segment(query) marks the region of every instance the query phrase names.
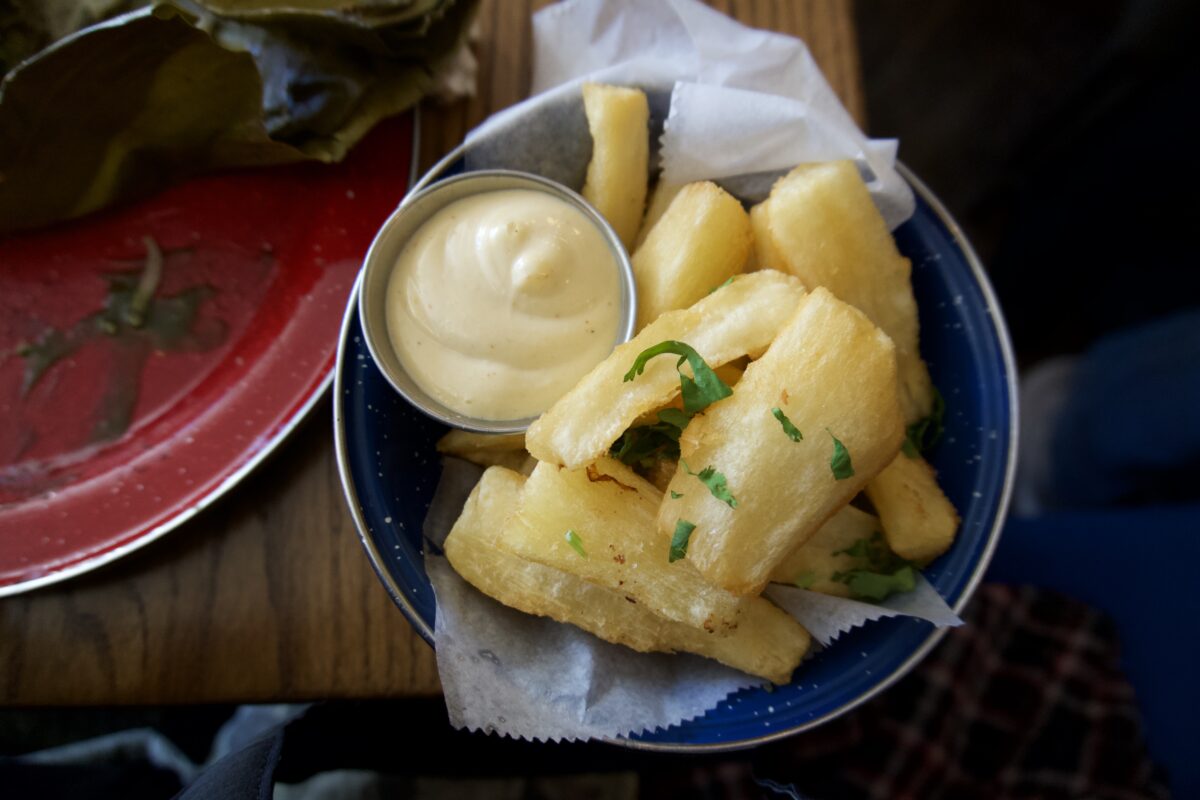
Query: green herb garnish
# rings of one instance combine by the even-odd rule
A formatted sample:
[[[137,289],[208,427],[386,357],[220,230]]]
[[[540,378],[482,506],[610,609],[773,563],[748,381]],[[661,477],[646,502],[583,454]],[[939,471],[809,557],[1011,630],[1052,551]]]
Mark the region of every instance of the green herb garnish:
[[[836,480],[843,480],[851,477],[855,474],[849,453],[841,441],[827,429],[833,441],[833,452],[830,463],[831,470]]]
[[[882,532],[875,531],[870,538],[864,537],[859,539],[846,548],[833,552],[832,555],[845,555],[865,560],[867,566],[875,569],[892,567],[894,561],[898,564],[908,562],[896,561],[897,557],[887,544]]]
[[[809,589],[816,581],[816,574],[811,571],[806,571],[797,575],[793,582],[795,586],[801,589]]]
[[[568,529],[565,534],[565,538],[569,545],[582,557],[587,558],[587,554],[583,546],[582,540],[576,532],[572,529]]]
[[[669,564],[686,557],[690,537],[696,526],[687,520],[679,519],[677,522],[670,546],[669,555]]]
[[[855,599],[879,602],[894,593],[913,590],[916,582],[916,570],[913,564],[897,555],[891,550],[882,534],[876,531],[870,538],[860,538],[844,550],[836,551],[832,555],[847,555],[859,560],[859,565],[851,569],[833,573],[831,580],[845,584]]]
[[[855,599],[868,600],[877,602],[885,599],[892,594],[910,591],[916,587],[916,572],[911,565],[904,565],[890,573],[880,573],[863,570],[855,570],[845,574],[845,583]]]
[[[945,405],[943,397],[935,387],[933,393],[933,405],[929,415],[909,425],[906,432],[906,438],[902,446],[902,452],[910,458],[916,458],[927,453],[937,444],[944,432],[944,423]]]
[[[639,466],[645,469],[651,468],[659,459],[675,460],[679,458],[679,439],[683,429],[690,420],[690,415],[675,408],[668,408],[658,412],[659,422],[651,425],[630,428],[621,435],[609,450],[613,457],[630,466]]]
[[[708,294],[710,295],[715,292],[722,288],[731,284],[734,280],[734,276],[731,276],[723,282],[709,290]]]
[[[686,361],[691,367],[692,377],[679,370],[684,412],[690,415],[702,411],[709,405],[732,394],[732,390],[708,365],[695,349],[683,342],[668,340],[651,347],[639,354],[630,369],[623,377],[626,382],[633,380],[644,371],[646,363],[654,357],[665,354],[678,355],[677,370]]]
[[[671,499],[678,499],[683,497],[683,493],[678,492],[671,489],[670,493]]]
[[[659,411],[657,414],[658,418],[661,422],[675,427],[682,431],[690,422],[692,415],[682,410],[673,407],[669,407]]]
[[[697,478],[706,486],[714,497],[724,502],[732,508],[737,508],[738,502],[728,489],[726,477],[711,465],[698,472],[693,472],[685,461],[681,460],[681,463],[688,474]]]
[[[803,438],[801,431],[796,427],[779,407],[775,407],[770,410],[773,415],[780,423],[785,434],[794,442],[800,442]]]

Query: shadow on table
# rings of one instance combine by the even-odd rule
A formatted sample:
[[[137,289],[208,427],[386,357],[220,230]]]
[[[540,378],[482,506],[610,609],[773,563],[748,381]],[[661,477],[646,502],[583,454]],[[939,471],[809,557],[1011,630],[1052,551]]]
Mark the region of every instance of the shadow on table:
[[[1167,797],[1163,776],[1146,755],[1133,693],[1119,671],[1115,628],[1105,616],[1060,594],[985,584],[966,614],[968,625],[954,630],[920,667],[883,695],[817,730],[744,752],[692,756],[646,753],[604,743],[529,743],[452,730],[440,700],[319,703],[313,706],[245,706],[238,709],[186,708],[118,712],[113,724],[139,728],[0,762],[0,782],[7,798],[90,797],[160,798],[186,785],[183,797],[312,799],[342,797],[743,798],[770,796],[815,798],[1132,796]],[[80,720],[76,711],[0,712],[0,730],[19,728],[66,733]],[[84,730],[94,734],[110,712],[99,710],[84,718]],[[178,746],[157,730],[187,731],[188,746]],[[203,745],[203,731],[212,737],[211,753]],[[231,717],[213,731],[221,713]]]

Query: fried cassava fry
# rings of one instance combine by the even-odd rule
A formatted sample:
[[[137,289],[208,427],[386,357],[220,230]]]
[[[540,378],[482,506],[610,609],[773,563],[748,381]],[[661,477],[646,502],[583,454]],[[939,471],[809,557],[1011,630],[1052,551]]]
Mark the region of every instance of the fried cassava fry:
[[[484,593],[513,608],[575,625],[605,640],[645,652],[690,652],[718,660],[734,668],[780,683],[786,682],[809,646],[809,634],[788,615],[774,607],[743,616],[738,627],[727,636],[716,636],[706,631],[661,618],[639,604],[629,602],[625,594],[593,584],[566,572],[515,556],[496,544],[505,538],[505,525],[517,507],[524,477],[497,466],[486,471],[468,499],[445,544],[446,555],[458,573]]]
[[[662,357],[649,360],[643,373],[627,383],[623,378],[643,350],[666,340],[684,341],[696,350],[712,368],[748,355],[755,358],[765,350],[780,327],[792,314],[804,292],[799,280],[775,271],[762,271],[742,276],[687,309],[665,313],[628,342],[619,346],[529,427],[526,437],[528,450],[537,460],[577,469],[604,455],[620,435],[642,415],[669,404],[681,389],[675,358]]]
[[[759,593],[775,568],[864,487],[898,452],[905,430],[897,400],[895,356],[892,342],[860,312],[821,288],[807,295],[762,357],[749,365],[734,394],[692,420],[681,437],[681,465],[668,488],[669,493],[658,514],[659,531],[669,534],[681,519],[695,524],[687,556],[711,582],[739,595]],[[724,478],[725,500],[700,478],[709,467]],[[795,441],[782,424],[776,408],[804,438]]]

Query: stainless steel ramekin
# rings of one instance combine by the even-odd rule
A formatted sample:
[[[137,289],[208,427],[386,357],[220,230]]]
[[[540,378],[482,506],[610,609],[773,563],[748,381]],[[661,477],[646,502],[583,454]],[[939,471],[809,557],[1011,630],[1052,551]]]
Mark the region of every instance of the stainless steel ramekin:
[[[540,191],[561,199],[577,209],[600,230],[613,256],[612,262],[619,273],[620,297],[620,323],[613,347],[633,337],[636,315],[636,288],[629,256],[616,233],[602,216],[578,194],[556,182],[532,174],[506,170],[487,170],[465,173],[439,181],[409,195],[392,214],[378,232],[366,256],[358,294],[359,313],[369,350],[376,364],[392,387],[419,411],[450,426],[482,433],[513,433],[525,431],[536,417],[496,421],[468,416],[448,408],[425,392],[408,373],[395,352],[388,333],[386,309],[386,292],[389,279],[400,254],[417,230],[437,212],[457,200],[488,192],[511,189],[523,189]]]

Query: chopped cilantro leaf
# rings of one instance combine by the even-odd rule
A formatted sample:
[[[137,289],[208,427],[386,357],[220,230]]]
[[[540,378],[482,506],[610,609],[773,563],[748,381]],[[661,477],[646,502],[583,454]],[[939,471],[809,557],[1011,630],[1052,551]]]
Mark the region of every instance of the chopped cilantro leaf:
[[[638,355],[630,369],[623,377],[626,382],[633,380],[644,371],[646,363],[651,359],[662,354],[672,354],[680,356],[676,366],[681,367],[685,361],[691,366],[692,376],[679,371],[684,412],[694,414],[705,409],[708,405],[732,394],[732,390],[708,365],[695,349],[683,342],[668,340],[648,348]]]
[[[683,493],[678,492],[671,489],[670,494],[672,499],[678,499],[682,497]]]
[[[794,442],[798,442],[802,440],[803,436],[800,430],[796,427],[779,407],[774,407],[770,411],[780,423],[785,434]]]
[[[714,497],[724,502],[732,508],[737,508],[738,502],[728,489],[726,476],[719,472],[711,465],[698,472],[693,472],[685,461],[680,460],[687,474],[698,478],[709,490]]]
[[[854,476],[854,471],[849,453],[841,441],[827,429],[833,442],[833,452],[830,463],[831,470],[836,480],[842,480]]]
[[[713,287],[708,293],[710,295],[720,289],[731,284],[734,280],[734,276],[731,276],[719,285]]]
[[[663,459],[673,460],[679,457],[678,441],[683,429],[690,420],[691,416],[672,407],[658,412],[659,422],[652,425],[630,428],[622,434],[610,449],[611,455],[629,466],[640,466],[647,469],[653,466],[656,461]]]
[[[880,532],[875,531],[870,538],[863,537],[852,543],[849,547],[833,552],[832,555],[846,555],[856,558],[865,559],[869,567],[873,569],[881,569],[890,567],[894,563],[904,563],[893,553]]]
[[[667,435],[655,430],[655,426],[642,426],[627,430],[613,445],[609,452],[612,456],[628,466],[639,466],[648,469],[661,458],[674,459],[678,454],[678,443]]]
[[[913,564],[901,558],[892,551],[881,533],[875,532],[871,537],[858,539],[850,546],[832,554],[850,556],[858,560],[858,564],[850,569],[833,573],[831,580],[846,584],[855,599],[879,601],[894,593],[915,589],[916,572]]]
[[[847,548],[833,552],[832,555],[847,555],[852,557],[865,558],[871,558],[870,544],[866,538],[860,538]]]
[[[816,581],[816,574],[811,571],[805,571],[796,576],[794,580],[794,585],[801,589],[809,589]]]
[[[847,573],[845,582],[854,598],[879,602],[894,593],[911,591],[916,586],[916,572],[912,566],[907,564],[889,573],[881,573],[862,570],[855,570]]]
[[[675,427],[682,431],[690,422],[692,415],[679,409],[670,407],[660,410],[657,414],[658,418],[661,422]]]
[[[568,529],[565,534],[565,538],[569,545],[582,557],[587,558],[587,554],[583,546],[582,540],[576,532],[572,529]]]
[[[909,425],[906,431],[906,438],[902,446],[902,451],[910,458],[916,458],[927,453],[935,446],[942,436],[944,431],[944,424],[945,404],[942,396],[936,387],[933,391],[933,402],[931,414]]]
[[[672,563],[686,557],[688,545],[690,537],[696,526],[687,520],[679,519],[677,522],[670,546],[669,555],[669,562]]]

